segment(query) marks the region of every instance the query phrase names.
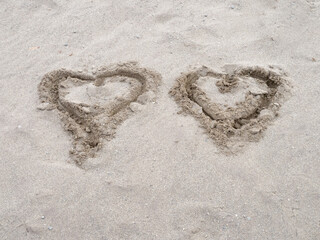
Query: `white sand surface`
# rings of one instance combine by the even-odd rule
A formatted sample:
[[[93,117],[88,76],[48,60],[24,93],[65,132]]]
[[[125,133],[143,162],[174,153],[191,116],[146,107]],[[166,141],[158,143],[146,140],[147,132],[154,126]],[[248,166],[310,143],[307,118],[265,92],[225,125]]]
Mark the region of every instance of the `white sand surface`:
[[[0,239],[100,239],[182,239],[320,239],[320,0],[204,0],[200,1],[156,0],[72,0],[0,0]],[[204,65],[221,72],[225,64],[264,65],[278,65],[286,71],[292,85],[292,95],[280,108],[279,115],[268,128],[259,141],[246,144],[242,151],[227,155],[221,152],[215,143],[200,126],[198,121],[189,115],[176,114],[180,109],[168,92],[182,72],[187,72],[191,67]],[[57,111],[39,111],[36,107],[40,104],[37,87],[43,75],[52,70],[63,68],[90,73],[101,66],[135,60],[143,67],[157,71],[162,77],[157,100],[144,105],[142,110],[135,112],[116,129],[115,137],[109,141],[104,141],[102,149],[92,158],[87,159],[81,169],[70,158],[69,151],[72,146],[72,136],[64,130]],[[118,85],[108,86],[112,96],[121,95],[123,90],[115,94]]]

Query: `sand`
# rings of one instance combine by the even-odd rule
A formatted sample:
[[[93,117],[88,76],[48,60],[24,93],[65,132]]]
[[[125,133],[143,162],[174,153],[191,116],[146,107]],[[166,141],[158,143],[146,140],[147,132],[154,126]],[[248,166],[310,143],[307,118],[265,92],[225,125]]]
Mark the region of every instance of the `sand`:
[[[320,124],[319,92],[320,86],[320,2],[303,0],[197,1],[69,1],[51,0],[13,1],[3,0],[0,5],[0,92],[0,164],[0,239],[287,239],[320,239]],[[179,87],[179,80],[197,71],[199,77],[184,94]],[[185,108],[185,103],[192,104],[191,111]],[[261,72],[267,75],[251,74]]]

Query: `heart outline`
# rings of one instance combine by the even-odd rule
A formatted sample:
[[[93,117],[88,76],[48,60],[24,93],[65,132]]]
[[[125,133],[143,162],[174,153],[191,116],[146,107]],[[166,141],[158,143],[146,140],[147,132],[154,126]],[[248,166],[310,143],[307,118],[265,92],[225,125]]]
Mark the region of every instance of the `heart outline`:
[[[189,71],[181,74],[176,80],[174,85],[169,92],[181,109],[180,113],[189,114],[196,118],[200,123],[201,127],[205,129],[210,138],[214,140],[221,152],[227,154],[237,152],[243,147],[245,142],[257,141],[263,136],[262,134],[277,115],[281,105],[290,95],[290,90],[291,86],[287,78],[287,75],[281,68],[274,66],[263,67],[259,66],[245,66],[235,65],[230,73],[223,73],[215,71],[205,66],[196,67]],[[212,102],[206,95],[206,93],[196,84],[199,77],[211,77],[219,79],[221,85],[225,82],[243,77],[250,77],[256,80],[265,82],[269,89],[268,94],[263,94],[262,100],[254,101],[254,104],[250,104],[254,94],[247,93],[244,101],[239,103],[240,107],[235,108],[229,107],[224,111],[221,104]],[[269,115],[260,117],[262,110],[268,111]],[[223,94],[223,89],[218,90]]]
[[[159,86],[161,82],[161,75],[153,70],[140,67],[137,62],[128,62],[124,63],[112,64],[108,66],[102,67],[93,75],[64,69],[54,70],[44,75],[38,86],[38,91],[40,102],[48,105],[42,110],[57,110],[64,126],[65,130],[71,132],[73,140],[70,155],[78,166],[82,165],[88,157],[94,157],[96,153],[102,146],[102,139],[111,140],[114,136],[118,125],[119,125],[131,115],[130,104],[134,102],[142,104],[145,104],[151,101],[155,101]],[[87,112],[82,104],[77,104],[65,101],[59,96],[61,84],[69,78],[74,78],[88,83],[93,82],[100,86],[107,77],[122,76],[135,79],[142,84],[140,93],[133,96],[130,91],[130,95],[131,99],[117,99],[116,110],[107,116],[100,115],[104,113],[102,108],[95,112]],[[98,121],[96,116],[102,116],[102,120]]]

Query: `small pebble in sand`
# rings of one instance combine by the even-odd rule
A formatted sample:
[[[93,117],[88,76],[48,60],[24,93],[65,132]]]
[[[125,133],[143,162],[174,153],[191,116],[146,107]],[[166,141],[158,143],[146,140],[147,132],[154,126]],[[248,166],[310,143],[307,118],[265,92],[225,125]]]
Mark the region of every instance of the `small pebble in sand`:
[[[271,120],[272,119],[276,116],[274,114],[271,110],[267,109],[262,109],[264,110],[261,110],[258,118],[261,119]]]
[[[211,129],[212,128],[215,128],[217,126],[217,122],[214,120],[212,120],[210,124]]]
[[[68,46],[68,44],[64,44],[64,46]]]
[[[20,125],[18,125],[18,128],[21,129],[23,127]]]
[[[138,112],[142,110],[143,106],[143,105],[140,104],[135,102],[131,102],[133,103],[130,103],[129,107],[132,112]]]
[[[45,219],[45,216],[41,216],[41,219]]]
[[[202,107],[197,104],[193,104],[192,108],[192,112],[193,110],[195,114],[199,114],[203,113],[203,111]]]
[[[47,110],[49,107],[49,103],[42,103],[38,105],[37,108],[39,110],[44,111],[42,110]]]
[[[54,228],[51,226],[49,226],[48,229],[51,230]]]
[[[86,113],[90,113],[90,108],[88,107],[82,107],[82,110]]]
[[[249,129],[249,132],[253,134],[256,134],[260,132],[261,130],[261,128],[253,128]]]

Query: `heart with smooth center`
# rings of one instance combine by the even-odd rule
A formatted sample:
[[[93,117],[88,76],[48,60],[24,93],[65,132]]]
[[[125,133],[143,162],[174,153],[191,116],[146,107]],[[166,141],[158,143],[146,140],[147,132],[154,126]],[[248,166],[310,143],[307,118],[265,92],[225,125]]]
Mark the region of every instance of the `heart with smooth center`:
[[[208,133],[222,149],[233,152],[235,146],[243,146],[244,142],[260,140],[263,132],[276,116],[281,105],[284,101],[289,92],[289,87],[286,75],[280,68],[272,67],[265,68],[261,67],[236,67],[227,73],[220,73],[203,66],[187,73],[180,75],[170,93],[182,108],[182,112],[190,114],[200,121],[201,125],[206,129]]]
[[[73,139],[73,146],[70,152],[76,163],[81,165],[86,158],[94,156],[97,150],[101,148],[103,139],[109,140],[114,136],[117,126],[126,119],[133,112],[141,106],[155,99],[157,88],[161,80],[160,75],[154,71],[139,67],[135,62],[113,65],[102,68],[93,75],[62,69],[47,73],[43,78],[38,87],[40,99],[42,103],[42,110],[48,110],[57,109],[60,115],[65,128],[67,131],[71,132]]]

